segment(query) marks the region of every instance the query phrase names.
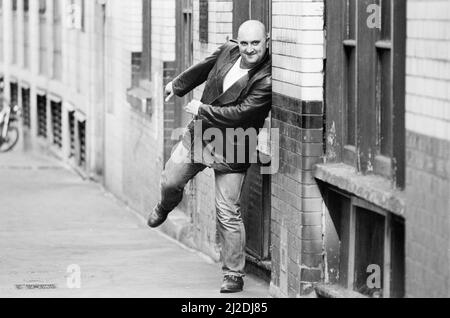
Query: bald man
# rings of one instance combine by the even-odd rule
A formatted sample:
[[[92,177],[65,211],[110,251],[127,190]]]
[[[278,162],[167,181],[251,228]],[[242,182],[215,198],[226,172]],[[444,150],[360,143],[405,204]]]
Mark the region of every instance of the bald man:
[[[201,101],[192,100],[184,109],[194,116],[181,142],[177,145],[162,174],[161,187],[161,200],[149,215],[148,224],[152,229],[164,223],[168,215],[182,201],[184,189],[188,182],[207,167],[214,169],[215,179],[217,230],[221,252],[222,267],[224,278],[220,293],[234,293],[243,291],[244,281],[246,235],[240,207],[241,194],[246,173],[251,164],[256,148],[256,138],[270,111],[272,102],[271,57],[268,50],[269,38],[264,25],[258,21],[250,20],[241,25],[238,35],[238,40],[230,40],[219,48],[210,56],[203,61],[189,68],[168,84],[165,90],[168,102],[174,95],[182,97],[200,85],[206,82]],[[240,129],[250,133],[242,138],[226,135],[231,131]],[[222,145],[223,149],[218,149],[218,145]],[[213,137],[210,131],[216,132]],[[251,134],[252,129],[256,134]]]

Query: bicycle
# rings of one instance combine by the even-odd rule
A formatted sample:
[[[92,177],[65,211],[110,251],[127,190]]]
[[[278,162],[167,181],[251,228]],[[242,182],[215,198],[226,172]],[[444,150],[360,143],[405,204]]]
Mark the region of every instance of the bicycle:
[[[13,149],[17,144],[19,140],[19,131],[18,127],[14,124],[19,121],[19,109],[18,105],[11,106],[9,103],[0,96],[0,106],[3,105],[3,107],[0,111],[0,153],[4,153],[9,151]]]

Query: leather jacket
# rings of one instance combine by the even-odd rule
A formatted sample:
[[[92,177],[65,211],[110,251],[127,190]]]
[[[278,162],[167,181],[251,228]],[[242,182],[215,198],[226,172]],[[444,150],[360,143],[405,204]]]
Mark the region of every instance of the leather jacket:
[[[272,79],[271,74],[272,64],[271,57],[268,51],[262,61],[239,80],[225,92],[223,92],[223,83],[226,75],[240,57],[239,46],[235,40],[230,40],[219,48],[210,56],[201,62],[191,67],[177,77],[173,82],[174,94],[181,97],[206,81],[198,114],[188,126],[188,132],[183,139],[183,144],[194,152],[196,142],[201,142],[203,150],[208,149],[210,154],[214,157],[214,162],[206,165],[223,172],[245,172],[253,161],[252,156],[256,149],[254,141],[250,141],[248,136],[241,140],[235,136],[227,136],[227,128],[240,129],[246,131],[251,128],[258,133],[263,126],[272,106]],[[214,128],[222,130],[224,150],[220,154],[211,148],[211,143],[216,138],[204,138],[203,133],[209,128]],[[245,143],[245,161],[225,158],[231,146],[235,148],[233,154],[237,154]],[[200,137],[194,126],[201,124],[202,130]]]

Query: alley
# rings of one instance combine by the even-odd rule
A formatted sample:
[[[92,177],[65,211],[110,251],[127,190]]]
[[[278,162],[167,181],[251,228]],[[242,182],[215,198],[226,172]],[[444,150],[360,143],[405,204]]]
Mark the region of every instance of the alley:
[[[0,297],[179,297],[183,298],[220,297],[219,290],[221,279],[220,267],[198,253],[187,249],[158,232],[147,228],[142,218],[119,202],[95,183],[82,180],[79,176],[54,160],[37,154],[16,152],[0,155]],[[268,297],[268,285],[255,278],[247,277],[245,292],[233,297]],[[73,287],[74,268],[80,270],[81,277],[79,289]]]

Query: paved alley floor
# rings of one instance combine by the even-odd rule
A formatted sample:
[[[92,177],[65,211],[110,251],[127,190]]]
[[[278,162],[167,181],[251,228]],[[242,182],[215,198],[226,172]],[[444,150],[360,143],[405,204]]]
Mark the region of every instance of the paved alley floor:
[[[199,253],[187,249],[157,231],[148,229],[143,219],[125,207],[95,183],[82,180],[78,175],[62,166],[58,161],[36,154],[17,152],[8,154],[0,154],[0,297],[99,297],[214,298],[225,297],[218,292],[221,281],[220,265],[213,263]],[[231,297],[268,298],[268,285],[257,278],[246,277],[246,291]]]

